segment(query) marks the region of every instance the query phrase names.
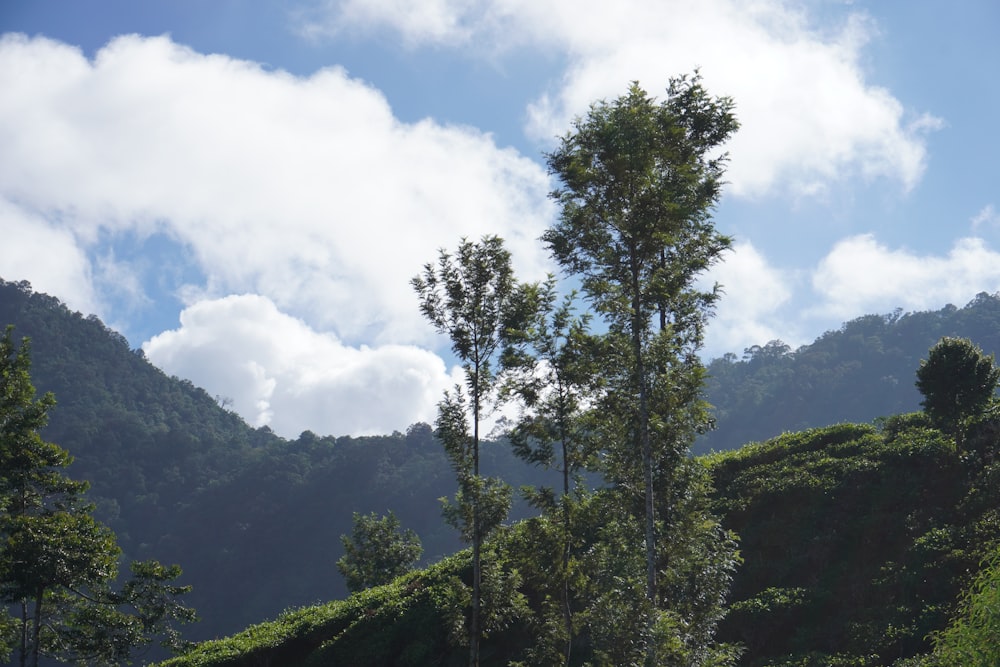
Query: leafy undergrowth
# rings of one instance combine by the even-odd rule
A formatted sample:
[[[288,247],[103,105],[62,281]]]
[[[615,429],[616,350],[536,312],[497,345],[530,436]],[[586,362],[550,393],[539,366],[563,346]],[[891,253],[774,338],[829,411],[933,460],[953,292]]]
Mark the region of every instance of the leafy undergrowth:
[[[730,613],[720,628],[720,640],[742,643],[746,651],[741,664],[751,667],[805,665],[885,665],[929,651],[928,634],[944,627],[955,610],[955,601],[991,544],[1000,539],[1000,488],[997,483],[995,423],[986,421],[974,426],[962,448],[933,428],[920,413],[892,417],[879,426],[847,424],[789,434],[708,459],[717,488],[717,508],[727,527],[739,533],[744,561],[733,582]]]

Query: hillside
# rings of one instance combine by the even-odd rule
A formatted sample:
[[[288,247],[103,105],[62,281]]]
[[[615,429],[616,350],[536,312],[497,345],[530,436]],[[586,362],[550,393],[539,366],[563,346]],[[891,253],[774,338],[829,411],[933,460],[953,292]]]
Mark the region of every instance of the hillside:
[[[744,562],[733,581],[731,612],[720,629],[721,639],[742,643],[747,650],[742,664],[752,667],[793,663],[786,657],[813,655],[811,664],[886,665],[928,650],[927,634],[943,627],[954,612],[954,601],[1000,536],[1000,490],[997,485],[1000,421],[989,419],[975,427],[960,451],[953,441],[930,427],[921,413],[892,417],[880,426],[846,424],[791,434],[708,459],[717,488],[718,509],[726,525],[740,534]]]
[[[720,640],[739,643],[746,649],[739,664],[748,667],[899,665],[930,650],[927,633],[943,629],[956,610],[956,599],[1000,536],[1000,490],[997,485],[1000,421],[987,420],[974,429],[964,452],[927,424],[921,413],[894,417],[881,426],[846,424],[787,435],[734,452],[702,459],[717,483],[716,504],[725,525],[740,532],[743,561],[733,580],[731,612],[720,629]],[[456,612],[452,578],[463,574],[468,556],[457,555],[420,572],[344,600],[288,612],[276,621],[252,627],[229,639],[200,646],[190,654],[166,663],[171,667],[349,664],[380,665],[462,664],[463,652],[448,641],[448,629]],[[509,624],[484,643],[484,667],[522,660],[538,609],[522,610],[508,618]],[[504,572],[531,571],[531,557],[518,547],[532,529],[530,522],[519,524],[496,540],[492,548],[508,555]],[[539,599],[529,581],[520,589],[529,603]],[[582,645],[573,664],[583,664],[588,649]],[[514,606],[510,594],[499,601]]]
[[[915,372],[930,347],[944,335],[969,338],[989,354],[1000,352],[1000,296],[981,293],[962,309],[949,305],[936,311],[866,315],[845,323],[839,330],[827,332],[810,344],[792,350],[779,340],[747,349],[741,359],[731,354],[708,363],[707,399],[715,406],[718,428],[697,440],[695,453],[732,450],[748,442],[766,440],[787,431],[795,431],[842,422],[868,422],[876,418],[918,410],[921,399],[914,385]]]

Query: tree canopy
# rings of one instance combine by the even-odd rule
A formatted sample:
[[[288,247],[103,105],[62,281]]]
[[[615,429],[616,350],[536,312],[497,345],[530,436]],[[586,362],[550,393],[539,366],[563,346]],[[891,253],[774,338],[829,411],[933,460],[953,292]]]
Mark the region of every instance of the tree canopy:
[[[963,338],[943,337],[929,352],[917,371],[916,385],[923,396],[922,406],[935,425],[950,433],[954,433],[964,419],[982,411],[994,397],[1000,376],[1000,368],[995,368],[993,357],[987,355],[969,340]]]

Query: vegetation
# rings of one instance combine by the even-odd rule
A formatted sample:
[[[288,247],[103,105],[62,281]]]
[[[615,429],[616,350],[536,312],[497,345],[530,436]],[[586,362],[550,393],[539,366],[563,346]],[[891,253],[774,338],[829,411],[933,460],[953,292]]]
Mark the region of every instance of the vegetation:
[[[983,293],[961,308],[950,305],[934,311],[904,313],[872,314],[859,317],[795,350],[779,340],[747,348],[741,358],[732,353],[709,362],[705,398],[712,404],[717,428],[700,436],[693,449],[697,453],[737,449],[747,442],[766,440],[787,431],[796,431],[843,422],[869,422],[876,418],[921,410],[921,396],[914,383],[914,371],[941,337],[968,338],[990,355],[1000,351],[1000,295]]]
[[[997,640],[1000,635],[1000,551],[996,551],[983,561],[983,569],[963,595],[959,612],[946,629],[933,633],[934,653],[916,664],[931,667],[989,667],[1000,664],[1000,644]]]
[[[39,434],[56,399],[49,393],[36,400],[30,377],[30,353],[27,339],[17,348],[9,325],[0,341],[0,550],[0,600],[18,610],[18,618],[4,620],[0,655],[8,657],[16,651],[21,667],[38,665],[41,655],[72,661],[104,664],[128,659],[136,649],[149,643],[155,635],[163,635],[163,645],[175,649],[181,646],[173,621],[188,622],[195,620],[194,611],[179,604],[175,598],[190,589],[170,584],[181,574],[178,566],[167,568],[154,561],[132,563],[132,577],[120,591],[111,590],[117,576],[119,550],[112,532],[92,517],[93,506],[85,502],[86,483],[73,481],[61,472],[72,461],[66,450],[43,440]]]
[[[993,399],[1000,376],[1000,369],[994,367],[994,358],[985,354],[968,339],[944,337],[930,349],[927,360],[923,361],[917,371],[917,386],[924,398],[922,406],[934,425],[944,431],[957,434],[963,421],[982,412]]]
[[[986,417],[971,428],[969,451],[959,456],[953,440],[932,427],[925,416],[915,412],[874,425],[845,424],[793,434],[697,461],[698,470],[711,472],[718,488],[712,496],[725,525],[740,530],[743,562],[733,578],[730,612],[719,627],[719,640],[743,644],[739,664],[748,667],[804,665],[902,666],[992,663],[930,662],[950,636],[963,633],[965,644],[989,648],[996,619],[988,606],[996,571],[988,566],[970,589],[970,579],[981,559],[992,555],[1000,538],[997,423]],[[447,641],[449,628],[461,630],[469,595],[456,579],[469,582],[470,560],[467,551],[344,602],[299,612],[304,618],[338,610],[338,625],[315,631],[308,652],[303,645],[307,631],[289,628],[285,617],[228,640],[204,645],[169,665],[261,665],[261,649],[240,648],[253,636],[267,637],[269,657],[296,649],[301,659],[269,663],[293,665],[326,664],[318,656],[338,656],[346,665],[465,664],[465,653]],[[536,638],[551,629],[544,611],[555,590],[545,563],[560,553],[559,517],[540,516],[503,529],[489,544],[495,574],[504,573],[507,580],[487,585],[484,603],[494,621],[481,646],[484,665],[562,664],[563,653],[540,655]],[[630,648],[614,644],[602,631],[636,620],[634,608],[620,607],[613,618],[601,613],[590,598],[602,595],[601,573],[611,579],[642,563],[642,549],[609,543],[609,532],[628,531],[627,523],[606,522],[613,496],[599,491],[578,506],[573,599],[576,632],[570,664],[617,665]],[[675,581],[678,590],[712,578],[684,572]],[[688,588],[683,598],[694,602],[703,591]],[[407,650],[413,651],[429,662],[407,662]],[[955,604],[965,589],[972,590],[965,603]],[[207,657],[224,654],[232,656],[225,660]]]
[[[574,315],[575,294],[568,295],[559,306],[555,281],[550,277],[544,285],[537,286],[533,295],[536,307],[519,340],[505,352],[504,365],[507,372],[503,394],[520,402],[524,411],[508,435],[514,451],[523,460],[557,470],[561,476],[561,488],[557,496],[552,487],[524,488],[522,492],[532,505],[541,511],[547,522],[539,522],[536,527],[551,529],[538,535],[534,543],[547,545],[553,551],[547,560],[546,576],[538,577],[538,589],[547,602],[540,611],[537,625],[540,629],[530,656],[535,664],[570,664],[580,624],[575,618],[578,577],[573,577],[580,565],[578,516],[589,495],[589,487],[584,478],[585,471],[597,469],[594,459],[598,448],[590,424],[593,413],[584,409],[588,402],[598,395],[601,379],[595,368],[595,338],[588,333],[588,317]]]
[[[413,530],[401,530],[399,519],[390,511],[387,516],[379,517],[374,513],[364,515],[354,512],[353,517],[354,527],[351,536],[341,536],[345,554],[337,561],[337,567],[345,578],[349,590],[355,592],[374,586],[386,584],[409,571],[420,558],[422,551],[419,538]]]
[[[548,166],[561,182],[552,196],[562,205],[559,221],[542,236],[557,263],[580,281],[584,295],[608,328],[602,339],[600,419],[593,423],[603,442],[601,473],[621,496],[621,509],[641,519],[645,556],[644,612],[633,626],[632,645],[644,647],[646,664],[659,663],[660,634],[657,628],[674,603],[659,580],[667,562],[661,554],[662,535],[672,531],[671,518],[655,492],[687,478],[679,472],[696,433],[707,428],[710,418],[701,394],[704,372],[699,355],[705,322],[719,294],[717,288],[704,293],[695,286],[700,275],[721,257],[731,240],[715,231],[710,214],[720,194],[725,157],[714,155],[737,128],[731,99],[710,97],[696,76],[671,79],[666,99],[659,103],[634,83],[627,94],[611,102],[596,102],[548,158]],[[674,558],[686,558],[682,551],[673,553]]]
[[[470,665],[479,666],[479,644],[481,633],[482,566],[481,555],[483,543],[507,516],[511,503],[511,487],[500,478],[484,476],[480,471],[480,428],[497,386],[496,366],[508,339],[508,331],[516,326],[520,291],[512,272],[510,255],[499,237],[486,237],[479,244],[463,240],[454,257],[441,250],[437,266],[426,264],[423,274],[414,278],[412,284],[420,298],[421,311],[439,332],[449,335],[453,351],[461,362],[465,377],[465,388],[456,385],[453,393],[446,393],[439,406],[436,434],[444,447],[459,484],[454,504],[445,503],[445,518],[472,547],[473,570],[472,583],[472,607],[469,629]],[[467,421],[471,415],[471,432]]]
[[[844,425],[796,433],[696,462],[714,481],[713,507],[725,526],[740,532],[743,563],[733,578],[730,613],[719,628],[719,640],[745,643],[740,664],[889,664],[928,655],[933,645],[923,636],[955,622],[958,598],[997,536],[998,426],[987,413],[969,423],[962,452],[921,414],[901,415],[869,425]],[[341,519],[329,507],[361,512],[390,507],[420,534],[434,561],[454,549],[438,526],[436,498],[448,492],[447,462],[427,425],[416,425],[406,433],[380,438],[323,438],[305,432],[298,440],[257,447],[222,481],[190,494],[179,518],[165,528],[189,522],[192,529],[152,541],[185,553],[186,579],[197,586],[187,598],[215,609],[230,624],[279,615],[275,605],[305,604],[319,597],[342,598],[328,572],[340,549],[339,535],[351,531],[350,515]],[[124,369],[135,360],[141,372],[180,389],[165,389],[160,409],[169,415],[185,389],[127,350],[98,321],[70,313],[56,301],[8,283],[0,287],[0,311],[19,298],[23,306],[14,322],[34,324],[32,377],[49,385],[53,367],[68,381],[100,380],[100,386],[77,385],[84,394],[115,396],[122,386],[149,391]],[[492,629],[483,646],[483,664],[491,664],[498,646],[516,646],[504,659],[546,665],[529,653],[559,620],[559,579],[512,554],[548,551],[551,563],[560,560],[559,514],[519,523],[501,533],[510,557],[501,572],[518,571],[520,599],[506,607],[506,628]],[[574,519],[574,562],[571,571],[574,637],[572,665],[596,658],[590,645],[591,628],[600,628],[608,613],[588,615],[595,588],[577,573],[618,575],[608,564],[631,568],[617,556],[643,550],[596,549],[589,531],[594,518],[615,514],[606,498],[580,503]],[[252,635],[277,650],[294,641],[290,618],[314,619],[330,608],[354,622],[364,608],[369,639],[397,625],[383,622],[375,601],[393,598],[378,587],[364,597],[283,615],[277,623],[257,626]],[[987,321],[998,299],[983,297],[963,308],[897,318],[921,338],[946,326],[961,335],[960,324]],[[482,452],[490,469],[536,487],[562,486],[563,475],[513,468],[503,448],[487,442]],[[88,495],[106,506],[117,492],[124,507],[131,491],[124,476],[118,486],[93,487]],[[99,458],[100,448],[79,455],[74,470],[147,462]],[[468,553],[446,559],[456,576],[469,582]],[[450,585],[425,594],[468,603],[453,578]],[[52,412],[48,432],[81,404],[71,399]],[[153,534],[154,525],[128,525],[120,515],[118,534]],[[845,345],[854,323],[814,343]],[[211,643],[191,655],[192,664],[213,664]],[[112,421],[106,439],[127,442],[114,429],[119,423],[138,423],[141,412],[129,420]],[[881,336],[896,340],[900,349],[913,345],[887,325]],[[210,460],[213,446],[231,436],[200,436]],[[205,406],[224,420],[232,418],[205,395]],[[404,623],[395,637],[424,637]],[[89,368],[123,368],[118,375],[99,376]],[[135,452],[144,452],[145,432],[136,429]],[[174,449],[172,467],[183,468],[184,449]],[[490,590],[512,590],[509,580],[489,582]],[[212,433],[197,418],[189,427],[196,433]],[[149,466],[146,485],[163,484]],[[457,665],[466,662],[466,648],[452,654]],[[907,384],[933,341],[915,359]],[[405,575],[405,580],[438,571],[433,568]],[[298,546],[270,552],[267,544]],[[173,481],[188,488],[191,475]],[[850,357],[836,358],[835,367],[844,367]],[[86,443],[84,431],[72,441]],[[336,643],[329,634],[318,641]]]

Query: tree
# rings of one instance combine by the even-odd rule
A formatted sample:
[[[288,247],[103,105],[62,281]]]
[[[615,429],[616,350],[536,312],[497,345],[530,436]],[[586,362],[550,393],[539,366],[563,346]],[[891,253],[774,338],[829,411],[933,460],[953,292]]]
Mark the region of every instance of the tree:
[[[441,249],[437,265],[429,264],[411,282],[420,300],[421,312],[438,332],[449,336],[452,351],[462,363],[465,379],[464,387],[456,386],[453,392],[447,392],[439,405],[437,432],[455,472],[459,486],[454,504],[445,504],[445,517],[471,545],[473,554],[472,609],[469,632],[470,646],[470,665],[478,665],[481,628],[482,541],[502,522],[510,507],[511,489],[500,480],[480,475],[480,433],[482,422],[496,389],[499,358],[509,339],[508,333],[523,315],[524,300],[517,297],[524,292],[514,277],[509,254],[498,236],[486,236],[478,243],[463,240],[454,256]]]
[[[42,439],[38,431],[46,424],[48,411],[56,402],[50,393],[36,400],[30,377],[30,347],[26,338],[17,349],[12,339],[12,327],[8,327],[0,342],[0,550],[0,600],[20,611],[15,623],[15,644],[21,666],[38,664],[41,654],[68,661],[96,664],[116,663],[129,658],[135,649],[149,643],[156,634],[163,635],[165,644],[177,648],[181,642],[170,621],[194,621],[194,612],[178,604],[175,598],[190,589],[167,584],[181,574],[178,567],[165,568],[154,561],[133,564],[133,576],[118,593],[110,588],[117,577],[120,552],[113,533],[91,516],[93,507],[84,500],[88,484],[69,479],[60,471],[73,460],[65,450]]]
[[[559,265],[579,278],[584,293],[607,324],[603,371],[608,383],[602,427],[612,445],[607,452],[605,472],[620,490],[638,495],[645,545],[645,595],[650,606],[658,605],[656,484],[669,479],[697,432],[710,426],[709,414],[700,394],[705,372],[697,355],[702,343],[704,325],[720,293],[718,286],[707,291],[698,290],[695,282],[730,246],[731,240],[714,229],[710,214],[719,196],[726,157],[717,151],[738,127],[730,98],[710,98],[697,76],[671,79],[666,100],[658,103],[636,84],[617,101],[596,103],[547,158],[550,171],[561,181],[552,196],[562,205],[559,221],[542,236]],[[651,643],[647,660],[654,660]]]
[[[387,516],[379,517],[374,513],[365,515],[355,512],[353,516],[353,528],[351,536],[341,536],[345,553],[337,562],[337,567],[345,578],[349,590],[355,592],[374,586],[386,584],[409,571],[423,553],[419,538],[413,530],[401,530],[399,519],[390,511]]]
[[[587,406],[597,394],[600,378],[594,363],[594,337],[588,333],[589,315],[575,316],[575,293],[568,294],[559,304],[555,280],[551,277],[532,293],[531,323],[522,333],[524,337],[506,351],[503,364],[509,373],[504,392],[519,399],[523,412],[509,435],[515,453],[527,462],[556,468],[561,474],[562,486],[557,495],[551,488],[524,489],[527,499],[549,517],[557,528],[560,555],[557,564],[546,564],[546,570],[556,570],[551,583],[558,587],[561,627],[548,622],[540,640],[545,645],[536,650],[542,662],[553,662],[558,654],[563,664],[569,665],[575,633],[573,621],[572,565],[574,538],[574,516],[578,501],[587,493],[581,474],[591,465],[596,448],[585,419]]]
[[[917,371],[916,386],[924,398],[921,404],[934,425],[947,433],[956,434],[962,421],[966,418],[979,413],[990,403],[1000,380],[1000,370],[994,366],[993,356],[984,354],[982,350],[968,339],[944,337],[930,349],[927,359],[922,361]]]

